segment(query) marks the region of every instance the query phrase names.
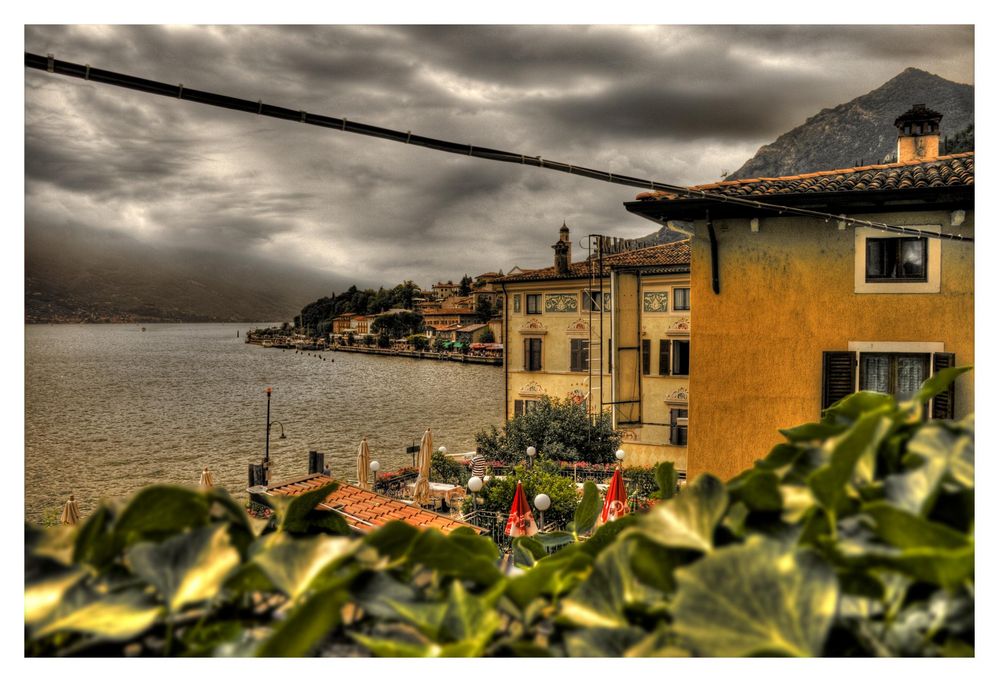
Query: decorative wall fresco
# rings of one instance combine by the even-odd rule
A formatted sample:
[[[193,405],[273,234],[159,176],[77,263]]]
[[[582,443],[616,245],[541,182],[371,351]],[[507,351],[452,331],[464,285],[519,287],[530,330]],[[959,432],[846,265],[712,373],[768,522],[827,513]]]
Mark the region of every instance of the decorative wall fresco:
[[[545,294],[545,313],[575,313],[578,309],[578,300],[576,294]]]
[[[649,313],[663,313],[669,311],[669,291],[645,291],[643,295],[643,311]]]

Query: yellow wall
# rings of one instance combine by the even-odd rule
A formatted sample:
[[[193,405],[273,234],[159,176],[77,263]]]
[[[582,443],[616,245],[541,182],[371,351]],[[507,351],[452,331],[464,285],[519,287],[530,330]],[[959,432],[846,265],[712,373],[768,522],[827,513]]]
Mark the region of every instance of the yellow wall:
[[[944,351],[955,353],[958,366],[974,362],[973,314],[974,243],[942,241],[941,292],[911,294],[855,293],[854,229],[838,230],[836,224],[795,217],[761,218],[758,233],[751,233],[748,219],[714,221],[719,243],[720,295],[712,292],[710,247],[704,222],[697,221],[692,246],[691,290],[692,323],[688,481],[705,470],[727,478],[750,466],[784,438],[776,430],[818,419],[821,409],[822,351],[847,350],[851,341],[944,343]],[[940,212],[877,214],[859,217],[901,225],[940,225],[945,230],[973,235],[974,217],[970,210],[962,226],[950,227],[950,213]],[[966,375],[957,381],[956,410],[960,416],[973,411],[973,376]]]

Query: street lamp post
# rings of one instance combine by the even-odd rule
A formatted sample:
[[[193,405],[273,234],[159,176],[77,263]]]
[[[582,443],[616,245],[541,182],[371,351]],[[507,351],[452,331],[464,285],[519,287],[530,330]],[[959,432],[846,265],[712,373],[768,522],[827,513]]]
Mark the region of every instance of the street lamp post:
[[[380,468],[380,463],[376,460],[372,460],[369,465],[369,468],[373,474],[372,489],[376,491],[377,481],[377,473]]]
[[[286,439],[282,423],[279,421],[271,421],[271,401],[272,387],[266,388],[267,402],[266,428],[265,447],[265,455],[263,463],[266,483],[268,486],[270,481],[269,470],[270,466],[269,447],[271,428],[275,423],[280,427],[281,431],[279,439]]]
[[[544,531],[544,511],[550,508],[551,504],[550,498],[547,494],[541,493],[535,497],[534,501],[535,507],[539,510],[540,514],[539,516],[540,526],[539,530]]]

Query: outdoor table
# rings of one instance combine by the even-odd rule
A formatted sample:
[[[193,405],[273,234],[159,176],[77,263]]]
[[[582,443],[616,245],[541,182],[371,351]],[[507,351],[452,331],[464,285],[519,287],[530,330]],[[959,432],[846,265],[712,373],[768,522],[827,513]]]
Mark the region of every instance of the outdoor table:
[[[464,495],[464,487],[450,484],[435,482],[429,482],[431,496],[443,498],[450,504],[452,498]],[[412,494],[415,489],[415,483],[409,483],[407,486],[408,493]]]
[[[610,484],[594,483],[600,492],[606,492]],[[584,483],[578,483],[577,481],[576,485],[579,490],[582,490],[584,487]]]

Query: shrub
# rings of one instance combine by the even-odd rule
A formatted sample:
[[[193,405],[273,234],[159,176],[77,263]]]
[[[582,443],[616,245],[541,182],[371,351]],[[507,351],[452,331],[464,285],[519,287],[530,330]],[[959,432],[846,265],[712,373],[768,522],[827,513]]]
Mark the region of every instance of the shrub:
[[[455,485],[465,485],[470,475],[469,471],[464,465],[452,458],[442,454],[435,450],[432,452],[431,461],[431,480],[437,482],[449,483]]]
[[[429,340],[424,334],[412,334],[407,337],[407,341],[414,350],[421,351],[427,350],[429,347]]]
[[[569,400],[552,399],[546,396],[536,403],[531,410],[508,421],[501,432],[494,427],[476,434],[476,442],[485,456],[508,462],[524,461],[527,447],[534,446],[540,456],[555,460],[609,463],[616,461],[614,454],[620,444],[620,435],[611,428],[610,413],[603,413],[596,417],[588,416],[584,407]]]
[[[578,499],[577,487],[570,478],[561,476],[558,465],[543,461],[536,461],[531,470],[521,466],[514,467],[503,479],[493,478],[485,484],[478,495],[483,501],[477,508],[488,511],[505,513],[509,511],[514,496],[517,480],[521,482],[528,501],[533,510],[534,497],[540,493],[546,493],[552,500],[551,508],[545,512],[545,524],[554,523],[561,528],[572,520]],[[463,512],[471,511],[472,504],[470,499],[464,503]],[[535,511],[535,520],[539,520]]]

